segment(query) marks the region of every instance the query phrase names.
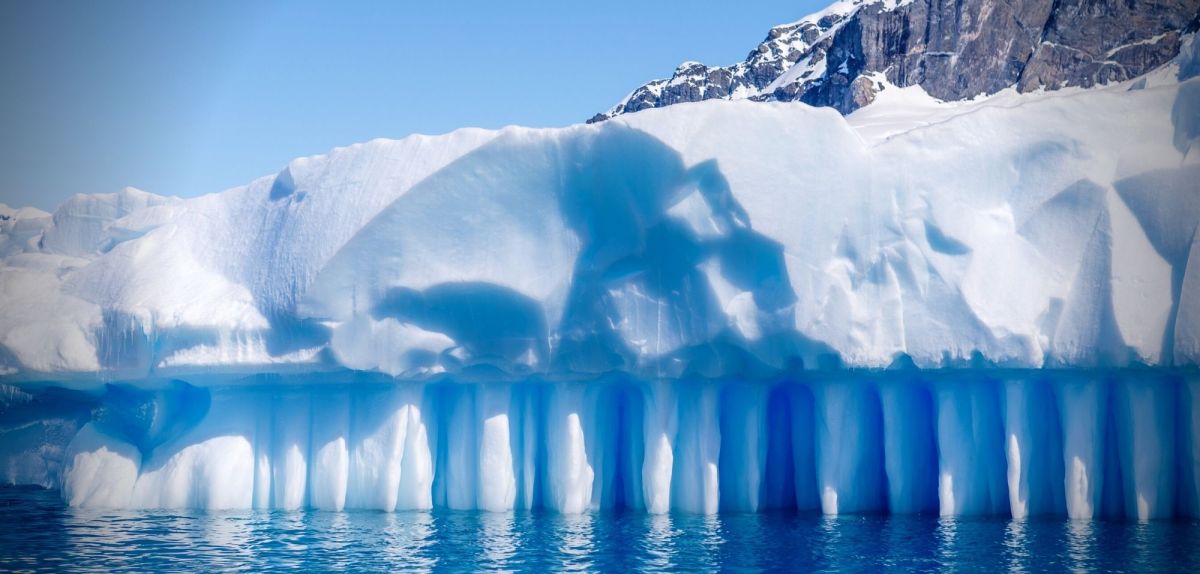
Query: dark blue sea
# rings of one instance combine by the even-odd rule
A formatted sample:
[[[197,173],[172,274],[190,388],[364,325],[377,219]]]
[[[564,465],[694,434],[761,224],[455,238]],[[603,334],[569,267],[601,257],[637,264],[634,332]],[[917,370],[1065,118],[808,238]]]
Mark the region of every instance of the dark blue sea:
[[[639,513],[591,513],[569,516],[537,512],[492,513],[471,511],[395,512],[254,512],[102,511],[67,508],[52,490],[0,487],[0,571],[57,572],[339,571],[354,572],[413,571],[745,571],[992,571],[1200,572],[1200,522],[1073,521],[1051,518],[1017,521],[995,518],[942,518],[934,516],[828,516],[787,513],[652,516]]]

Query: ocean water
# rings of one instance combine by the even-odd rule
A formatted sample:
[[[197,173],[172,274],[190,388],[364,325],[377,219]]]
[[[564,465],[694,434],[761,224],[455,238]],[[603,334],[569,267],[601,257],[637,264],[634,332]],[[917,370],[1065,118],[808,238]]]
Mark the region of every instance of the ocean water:
[[[997,518],[861,515],[831,517],[812,514],[781,513],[700,515],[597,512],[571,515],[536,512],[491,513],[471,511],[393,512],[252,511],[230,512],[120,511],[80,510],[64,506],[56,492],[32,488],[0,487],[0,571],[105,572],[288,571],[613,571],[877,571],[883,568],[911,571],[1051,571],[1200,572],[1200,521],[1072,521],[1055,517],[1019,521]]]

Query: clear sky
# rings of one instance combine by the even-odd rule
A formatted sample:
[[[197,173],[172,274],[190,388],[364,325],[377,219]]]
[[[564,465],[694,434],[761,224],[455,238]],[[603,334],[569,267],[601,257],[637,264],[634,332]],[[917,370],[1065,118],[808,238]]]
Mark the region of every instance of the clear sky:
[[[587,3],[566,0],[345,2],[261,1],[0,0],[0,202],[51,209],[74,193],[110,192],[129,185],[162,194],[192,196],[226,189],[279,170],[290,159],[373,138],[442,133],[464,126],[560,126],[578,122],[608,108],[640,83],[668,75],[684,60],[726,65],[743,59],[773,25],[794,21],[829,2],[825,0],[689,1],[617,0]]]

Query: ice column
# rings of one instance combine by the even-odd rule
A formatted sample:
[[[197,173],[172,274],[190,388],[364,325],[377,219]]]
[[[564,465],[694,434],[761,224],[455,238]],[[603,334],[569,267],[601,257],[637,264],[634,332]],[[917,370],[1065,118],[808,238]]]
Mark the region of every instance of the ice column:
[[[1003,430],[997,387],[991,380],[980,378],[942,382],[936,385],[938,438],[940,457],[938,486],[941,515],[982,514],[1003,514],[1009,510]]]
[[[814,384],[816,441],[818,484],[822,511],[826,514],[850,513],[880,510],[885,507],[886,483],[883,466],[883,429],[878,395],[873,387],[865,382],[840,380]]]
[[[708,381],[684,381],[677,384],[679,416],[679,429],[674,459],[675,464],[672,474],[672,508],[686,512],[710,514],[718,511],[720,494],[719,479],[719,457],[721,442],[717,405],[718,391],[716,384]]]
[[[643,384],[643,462],[641,471],[644,502],[647,511],[656,514],[667,513],[671,508],[671,486],[673,477],[674,459],[673,445],[675,445],[678,425],[678,406],[673,391],[674,385],[668,380],[659,380]]]
[[[1059,383],[1058,393],[1061,425],[1063,436],[1064,495],[1068,515],[1074,519],[1090,519],[1097,515],[1100,508],[1103,482],[1105,430],[1108,396],[1107,385],[1100,381],[1092,381],[1079,377],[1067,379]]]
[[[1175,478],[1174,465],[1176,428],[1174,415],[1176,395],[1172,381],[1160,377],[1135,375],[1125,377],[1115,386],[1115,393],[1119,398],[1116,418],[1120,432],[1120,453],[1124,484],[1125,516],[1142,520],[1169,518],[1173,515],[1175,498]]]
[[[275,508],[286,510],[299,509],[306,504],[308,468],[307,456],[309,452],[311,411],[309,395],[296,392],[290,392],[279,397],[274,403],[270,418],[273,424],[272,441],[273,446],[271,481],[272,500]]]
[[[878,387],[883,416],[885,464],[888,490],[888,509],[894,513],[914,513],[931,511],[938,508],[937,487],[938,452],[935,439],[933,399],[926,385],[918,380],[903,379],[898,381],[882,382]]]
[[[409,385],[401,391],[401,401],[407,411],[406,422],[407,426],[404,432],[404,443],[396,501],[396,510],[429,509],[433,507],[432,494],[432,485],[434,478],[434,468],[430,434],[424,413],[431,411],[423,387],[418,385]]]
[[[255,489],[256,465],[254,450],[256,423],[261,403],[242,392],[214,394],[208,414],[198,425],[179,437],[154,448],[142,466],[142,473],[134,487],[132,506],[146,508],[176,508],[243,509],[252,507]]]
[[[789,384],[786,389],[790,410],[791,440],[795,495],[797,508],[801,510],[816,510],[821,508],[820,490],[818,486],[816,454],[815,403],[813,391],[807,385]]]
[[[438,423],[443,429],[444,444],[437,445],[440,451],[438,478],[444,491],[444,504],[450,509],[475,509],[477,499],[477,479],[476,474],[479,449],[477,442],[477,412],[475,408],[476,385],[455,384],[443,389],[442,396],[446,402],[441,411]]]
[[[1034,379],[1011,378],[1003,382],[1002,390],[1005,409],[1005,450],[1010,513],[1013,518],[1023,518],[1036,514],[1050,514],[1060,512],[1065,506],[1063,490],[1063,450],[1058,410],[1054,394],[1048,384]]]
[[[345,506],[348,482],[349,460],[347,433],[349,426],[349,400],[345,393],[333,393],[312,402],[313,418],[311,444],[314,450],[309,471],[311,480],[310,505],[314,508],[322,510],[342,510]]]
[[[548,499],[546,503],[550,508],[566,513],[579,513],[591,507],[593,482],[595,475],[589,460],[583,420],[585,385],[578,383],[562,383],[548,390],[548,408],[546,424]]]
[[[767,420],[766,403],[769,389],[766,385],[731,382],[726,384],[720,395],[720,441],[727,445],[720,453],[720,505],[722,509],[740,512],[758,511],[761,482],[765,471],[768,444],[766,433]]]
[[[1182,514],[1192,517],[1200,517],[1200,376],[1189,376],[1181,382],[1180,399],[1178,406],[1179,434],[1181,438],[1178,445],[1180,476],[1180,489],[1181,498],[1178,502]]]
[[[481,426],[479,432],[477,509],[493,511],[512,510],[515,501],[517,484],[514,472],[514,460],[511,446],[509,413],[512,399],[511,385],[498,385],[481,386],[476,393],[477,420]]]
[[[380,391],[374,390],[357,394],[353,400],[354,417],[351,421],[351,435],[354,440],[350,450],[347,507],[391,511],[396,507],[407,438],[409,409],[395,390]]]
[[[72,507],[102,508],[130,508],[135,483],[138,477],[141,455],[133,445],[106,436],[99,432],[93,423],[85,424],[68,445],[65,455],[65,466],[63,471],[62,494],[64,501]]]

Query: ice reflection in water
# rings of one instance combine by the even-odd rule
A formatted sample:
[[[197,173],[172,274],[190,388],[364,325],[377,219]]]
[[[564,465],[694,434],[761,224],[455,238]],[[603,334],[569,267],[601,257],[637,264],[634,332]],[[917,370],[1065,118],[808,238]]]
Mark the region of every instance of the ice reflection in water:
[[[389,570],[398,570],[408,568],[431,568],[437,563],[437,559],[429,553],[433,545],[434,532],[432,516],[426,512],[402,512],[400,513],[386,513],[386,526],[384,530],[383,550],[384,560]]]
[[[306,513],[294,511],[284,511],[273,514],[279,531],[278,541],[288,553],[303,553],[308,551],[308,541],[304,535],[306,528],[305,521]],[[297,567],[302,566],[298,562]]]
[[[487,568],[503,568],[510,565],[510,561],[515,557],[519,549],[519,544],[514,532],[514,515],[510,512],[505,513],[485,512],[479,516],[480,529],[481,533],[479,547],[482,557],[483,566]]]
[[[1070,520],[1067,524],[1066,532],[1067,565],[1072,572],[1085,572],[1089,570],[1089,562],[1094,545],[1093,522],[1089,520]]]
[[[1009,522],[1004,535],[1004,547],[1008,560],[1007,569],[1011,572],[1028,572],[1030,556],[1028,550],[1029,542],[1026,535],[1027,519],[1017,519]]]
[[[63,508],[53,492],[0,488],[0,570],[141,572],[186,571],[536,571],[628,571],[801,570],[876,571],[880,570],[1075,571],[1116,570],[1200,571],[1200,521],[1142,523],[1068,520],[1043,516],[1017,521],[991,518],[952,519],[927,516],[823,516],[812,514],[647,515],[639,513],[589,513],[571,516],[542,512],[237,512],[87,511]]]
[[[718,569],[721,565],[717,557],[725,541],[721,533],[721,523],[719,517],[715,515],[710,515],[703,518],[703,529],[702,527],[703,539],[700,544],[705,551],[700,555],[702,568],[707,569]]]
[[[673,543],[674,533],[670,516],[665,514],[656,514],[648,517],[648,527],[643,541],[646,568],[666,570],[671,568],[674,551]]]
[[[592,532],[595,515],[589,513],[573,515],[565,515],[560,517],[561,526],[560,537],[558,546],[561,557],[561,562],[555,569],[561,571],[587,571],[591,566],[591,557],[593,549],[593,539]]]
[[[935,534],[937,542],[937,553],[939,561],[943,564],[953,564],[957,557],[955,543],[958,521],[950,517],[939,517],[938,524]]]
[[[256,526],[252,522],[254,518],[253,514],[244,512],[217,514],[214,520],[204,521],[202,533],[204,544],[220,557],[220,561],[212,566],[216,569],[229,569],[253,560],[254,554],[251,539]],[[176,522],[183,521],[178,516]]]

